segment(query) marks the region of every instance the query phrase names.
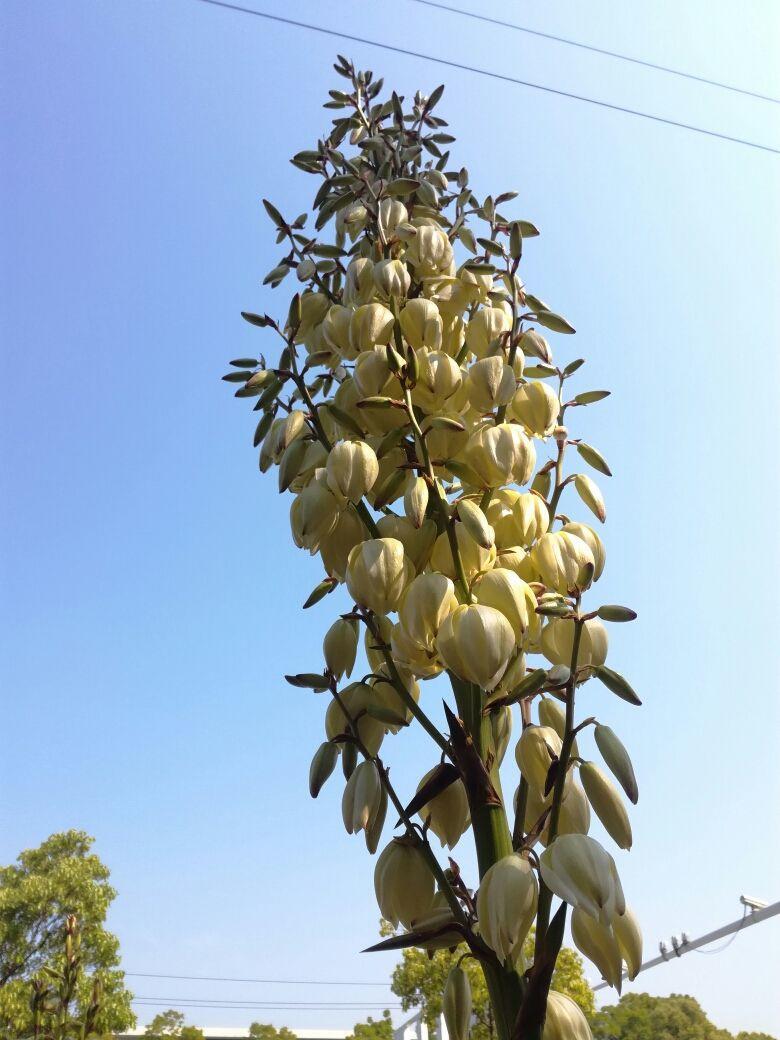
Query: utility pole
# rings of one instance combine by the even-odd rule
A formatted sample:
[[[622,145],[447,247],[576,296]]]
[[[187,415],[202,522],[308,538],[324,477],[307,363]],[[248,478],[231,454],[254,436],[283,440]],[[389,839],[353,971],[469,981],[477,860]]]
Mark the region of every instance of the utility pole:
[[[679,940],[675,935],[671,937],[672,951],[669,950],[664,942],[659,943],[660,955],[641,964],[640,973],[667,961],[671,961],[712,942],[738,932],[780,914],[780,901],[769,905],[746,896],[741,896],[740,901],[745,908],[742,918],[714,930],[691,941],[683,931]],[[594,991],[606,988],[608,984],[603,981],[593,987]],[[625,970],[622,978],[627,977]]]

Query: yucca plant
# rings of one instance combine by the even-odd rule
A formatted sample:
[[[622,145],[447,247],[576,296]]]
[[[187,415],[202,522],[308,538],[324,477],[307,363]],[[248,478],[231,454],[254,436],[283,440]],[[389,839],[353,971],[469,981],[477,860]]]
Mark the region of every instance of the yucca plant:
[[[607,665],[607,622],[627,622],[636,616],[625,606],[585,606],[605,566],[605,548],[591,523],[607,517],[602,492],[588,472],[568,472],[571,459],[608,478],[610,469],[600,452],[567,429],[576,414],[608,396],[607,390],[568,390],[582,358],[556,365],[546,332],[571,336],[574,327],[526,289],[521,276],[526,242],[539,234],[532,222],[503,215],[516,193],[476,198],[466,168],[453,168],[448,150],[454,139],[435,110],[444,90],[382,100],[382,81],[340,57],[334,68],[343,82],[324,106],[337,112],[327,136],[291,159],[294,166],[319,180],[311,212],[289,219],[265,200],[283,254],[264,282],[275,288],[291,275],[300,284],[285,319],[245,311],[244,319],[264,332],[262,353],[230,362],[237,398],[255,398],[260,470],[277,466],[279,492],[290,492],[292,541],[322,560],[323,578],[303,604],[307,610],[344,585],[348,594],[324,637],[324,669],[287,675],[288,683],[328,695],[324,740],[310,764],[310,792],[315,798],[340,761],[344,772],[343,819],[348,833],[362,833],[371,855],[399,821],[375,862],[374,881],[381,914],[401,931],[370,949],[457,947],[483,967],[500,1040],[559,1040],[591,1036],[584,1017],[572,1000],[549,989],[570,905],[573,940],[613,986],[637,973],[641,960],[641,932],[624,898],[614,859],[588,832],[592,808],[620,849],[631,846],[631,826],[619,790],[599,765],[585,759],[578,744],[592,734],[602,759],[632,802],[638,791],[629,756],[613,731],[590,716],[577,720],[575,698],[588,702],[586,684],[596,679],[632,705],[641,703],[627,681]],[[416,792],[399,792],[390,781],[386,757],[394,740],[411,725],[422,726],[434,744]],[[453,1040],[465,1040],[471,1017],[467,975],[455,968],[443,1002]],[[444,864],[432,847],[431,834],[450,850],[469,833],[474,839],[479,877],[464,877],[452,857]],[[519,774],[514,800],[505,798],[500,773],[517,710],[521,725],[515,753]],[[420,683],[445,672],[451,686],[441,725],[430,714],[438,694],[422,697]],[[367,665],[360,680],[352,679],[362,635]],[[526,960],[522,943],[535,925],[534,956]],[[590,524],[565,512],[580,505],[592,515]],[[266,363],[277,342],[278,361]]]

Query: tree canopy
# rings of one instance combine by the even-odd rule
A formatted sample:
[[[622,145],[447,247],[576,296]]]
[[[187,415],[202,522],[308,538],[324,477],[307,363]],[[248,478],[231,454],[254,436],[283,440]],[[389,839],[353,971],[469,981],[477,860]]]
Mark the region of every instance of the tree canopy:
[[[199,1028],[185,1024],[185,1014],[172,1009],[158,1013],[146,1027],[144,1035],[152,1040],[165,1040],[165,1038],[177,1038],[177,1040],[204,1040],[204,1034]]]
[[[257,1022],[252,1022],[249,1028],[249,1040],[296,1040],[296,1034],[286,1027],[277,1028],[270,1024],[265,1024]]]
[[[717,1028],[707,1017],[699,1004],[693,997],[675,994],[667,997],[657,997],[644,993],[631,993],[623,996],[618,1004],[607,1006],[592,1017],[591,1026],[594,1040],[732,1040],[732,1035],[728,1031]],[[773,1040],[768,1034],[740,1032],[735,1040]]]
[[[132,996],[125,988],[117,938],[104,927],[108,909],[116,894],[109,882],[109,870],[92,850],[94,839],[82,831],[71,830],[49,836],[39,847],[21,852],[14,863],[0,868],[0,1035],[24,1035],[31,1029],[30,984],[45,968],[60,969],[62,962],[62,937],[68,918],[74,914],[79,923],[84,974],[73,1007],[74,1015],[82,1014],[90,999],[93,975],[99,971],[103,984],[103,994],[97,1027],[99,1032],[118,1032],[131,1027],[135,1020],[130,1005]]]

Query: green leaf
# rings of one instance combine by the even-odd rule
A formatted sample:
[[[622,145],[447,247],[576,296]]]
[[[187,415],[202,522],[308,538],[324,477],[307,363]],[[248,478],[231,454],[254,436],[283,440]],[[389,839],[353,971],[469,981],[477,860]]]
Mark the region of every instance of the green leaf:
[[[610,691],[629,703],[639,707],[642,703],[640,699],[628,682],[621,674],[611,669],[604,665],[593,666],[593,672],[604,684]]]
[[[637,613],[630,608],[618,605],[602,605],[597,612],[597,616],[603,620],[613,622],[628,622],[637,619]]]
[[[587,463],[595,469],[605,475],[612,476],[610,468],[603,456],[593,447],[581,441],[577,446],[578,453],[583,459]]]
[[[400,178],[387,184],[384,190],[384,194],[391,197],[398,197],[410,195],[420,187],[420,181],[413,178]]]
[[[287,264],[280,264],[271,270],[265,277],[263,281],[263,286],[272,283],[278,284],[280,282],[289,274],[290,268]]]
[[[326,577],[314,588],[303,605],[303,609],[307,609],[316,604],[337,587],[338,581],[336,578]]]
[[[551,311],[544,311],[536,312],[535,317],[536,322],[553,331],[566,334],[572,334],[576,331],[572,325],[563,317]]]
[[[285,675],[286,681],[291,685],[297,688],[309,688],[319,692],[328,689],[330,685],[328,678],[318,673],[299,673],[291,675]]]
[[[263,199],[263,204],[270,218],[278,228],[282,228],[285,226],[285,222],[281,214],[269,200]]]
[[[578,405],[588,405],[602,400],[611,395],[611,392],[606,390],[595,390],[579,393],[573,399],[574,403]]]

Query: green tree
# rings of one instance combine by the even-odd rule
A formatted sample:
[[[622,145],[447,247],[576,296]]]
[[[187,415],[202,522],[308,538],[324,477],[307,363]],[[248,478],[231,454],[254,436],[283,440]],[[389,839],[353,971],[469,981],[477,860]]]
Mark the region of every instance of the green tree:
[[[655,997],[645,993],[633,993],[624,995],[618,1004],[606,1007],[592,1017],[591,1026],[594,1040],[732,1040],[730,1032],[715,1027],[709,1020],[697,1001],[693,997],[674,994],[668,997]]]
[[[750,1032],[742,1031],[736,1034],[735,1040],[776,1040],[768,1034],[761,1032]]]
[[[403,1010],[419,1007],[430,1031],[436,1027],[442,1008],[442,995],[449,971],[462,957],[466,948],[462,944],[453,951],[440,949],[431,956],[423,950],[413,948],[404,950],[401,961],[394,969],[391,986],[393,993],[400,997]],[[582,959],[576,951],[564,947],[559,954],[551,987],[570,996],[587,1015],[595,1011],[593,992],[584,976]],[[471,986],[474,1017],[471,1034],[472,1040],[491,1040],[495,1034],[489,997],[483,973],[477,961],[468,956],[460,965],[468,974]],[[534,934],[533,929],[526,940],[526,954],[530,959],[533,954]],[[383,921],[382,932],[387,935],[388,926]]]
[[[270,1024],[265,1024],[257,1022],[252,1022],[249,1028],[249,1040],[296,1040],[296,1035],[286,1027],[277,1028]]]
[[[73,1019],[82,1018],[90,1004],[93,974],[99,973],[103,984],[100,1013],[94,1029],[103,1033],[125,1031],[136,1022],[130,1004],[133,995],[125,989],[124,974],[119,968],[119,942],[104,926],[107,911],[116,894],[109,882],[109,870],[91,850],[94,839],[81,831],[70,830],[51,836],[37,848],[21,852],[14,863],[0,868],[0,1035],[23,1036],[32,1032],[32,1012],[30,1006],[30,983],[46,969],[61,971],[63,966],[62,938],[69,917],[75,916],[79,921],[82,975],[77,986],[72,1008]]]
[[[370,1015],[366,1022],[355,1024],[353,1032],[346,1040],[392,1040],[393,1028],[389,1010],[385,1009],[382,1014],[381,1019],[374,1020]]]
[[[185,1016],[179,1011],[170,1009],[156,1015],[152,1021],[146,1027],[144,1035],[152,1040],[164,1040],[172,1036],[178,1040],[204,1040],[204,1034],[198,1027],[185,1025]]]

